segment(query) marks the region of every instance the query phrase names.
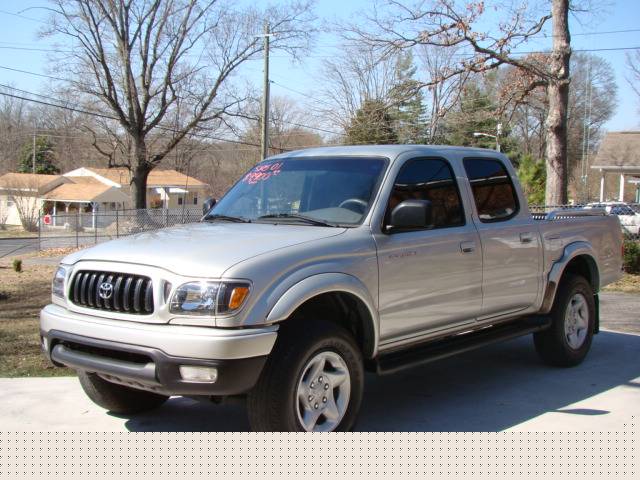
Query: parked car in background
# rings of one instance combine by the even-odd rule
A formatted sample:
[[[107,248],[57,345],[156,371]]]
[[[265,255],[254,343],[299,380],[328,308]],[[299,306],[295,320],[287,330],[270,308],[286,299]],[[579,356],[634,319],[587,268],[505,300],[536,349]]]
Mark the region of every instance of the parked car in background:
[[[609,214],[618,216],[623,230],[628,233],[634,235],[638,235],[640,232],[640,212],[638,209],[634,209],[631,205],[621,202],[603,202],[599,203],[595,202],[586,205],[585,208],[589,209],[592,208],[600,208],[605,210]]]

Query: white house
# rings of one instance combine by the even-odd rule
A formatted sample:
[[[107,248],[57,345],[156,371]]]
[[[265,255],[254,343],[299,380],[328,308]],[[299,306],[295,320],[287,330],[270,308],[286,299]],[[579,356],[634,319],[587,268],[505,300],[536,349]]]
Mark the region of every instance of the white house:
[[[4,222],[8,225],[21,225],[19,210],[23,202],[37,213],[42,212],[50,214],[54,225],[58,216],[75,212],[88,213],[127,209],[133,208],[130,185],[131,176],[129,170],[122,168],[106,169],[82,167],[60,175],[48,175],[8,173],[0,177],[0,213],[4,211],[7,217]],[[197,179],[173,170],[153,170],[149,175],[147,185],[147,208],[156,208],[171,209],[185,206],[200,207],[210,186]],[[93,224],[95,227],[95,214]]]

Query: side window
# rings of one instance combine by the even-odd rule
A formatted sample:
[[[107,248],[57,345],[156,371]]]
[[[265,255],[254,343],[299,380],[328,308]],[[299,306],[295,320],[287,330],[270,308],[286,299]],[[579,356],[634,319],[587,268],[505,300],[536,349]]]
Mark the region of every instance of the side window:
[[[429,200],[432,204],[432,228],[440,228],[464,225],[464,215],[460,196],[454,175],[448,163],[440,159],[412,159],[404,164],[395,181],[387,208],[386,217],[387,221],[392,209],[402,202],[410,199]]]
[[[517,196],[511,179],[502,162],[488,159],[464,159],[464,166],[471,185],[473,195],[479,218],[483,222],[490,222],[506,220],[514,216],[518,211],[518,205]]]

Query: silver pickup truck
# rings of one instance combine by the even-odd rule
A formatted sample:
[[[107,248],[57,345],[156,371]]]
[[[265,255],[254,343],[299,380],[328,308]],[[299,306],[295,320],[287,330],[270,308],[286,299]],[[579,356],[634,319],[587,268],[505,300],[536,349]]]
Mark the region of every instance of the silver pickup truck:
[[[210,400],[245,397],[251,426],[254,430],[300,431],[352,430],[363,396],[364,371],[386,374],[495,342],[531,333],[542,360],[555,366],[574,366],[584,359],[599,328],[598,290],[621,276],[621,229],[617,218],[597,209],[556,211],[532,217],[510,161],[502,154],[489,150],[454,147],[399,145],[319,148],[276,155],[256,165],[238,181],[218,203],[208,200],[202,222],[137,234],[71,254],[62,261],[53,280],[52,303],[41,311],[42,349],[55,365],[76,369],[83,389],[95,403],[113,412],[128,414],[156,408],[174,394]]]

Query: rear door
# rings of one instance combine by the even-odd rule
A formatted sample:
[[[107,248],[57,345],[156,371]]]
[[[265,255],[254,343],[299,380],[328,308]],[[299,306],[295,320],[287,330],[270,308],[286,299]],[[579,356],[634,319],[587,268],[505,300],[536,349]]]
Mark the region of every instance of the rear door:
[[[378,250],[379,274],[379,304],[381,343],[386,343],[423,334],[427,332],[466,323],[473,323],[481,308],[482,259],[479,238],[475,227],[465,213],[461,196],[452,167],[447,160],[440,158],[411,158],[404,163],[398,172],[391,190],[386,197],[386,209],[381,232],[374,235]],[[388,233],[384,228],[392,208],[407,199],[424,199],[432,202],[432,225],[425,229]]]
[[[510,174],[503,161],[489,158],[464,158],[463,163],[470,184],[472,197],[475,210],[473,218],[480,236],[483,260],[483,297],[482,318],[523,310],[533,305],[537,299],[540,279],[541,259],[541,241],[538,230],[525,206],[520,205],[518,193]]]

